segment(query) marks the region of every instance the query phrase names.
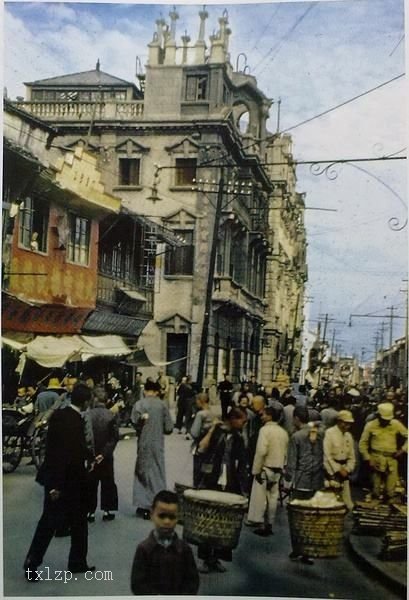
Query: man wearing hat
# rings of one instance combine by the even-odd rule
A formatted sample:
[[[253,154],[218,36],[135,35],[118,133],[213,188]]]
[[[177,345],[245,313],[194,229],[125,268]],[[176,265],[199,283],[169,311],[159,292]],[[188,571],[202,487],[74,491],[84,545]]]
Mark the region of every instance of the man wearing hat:
[[[36,404],[37,411],[40,413],[46,412],[48,410],[60,399],[60,395],[64,392],[64,389],[59,382],[58,378],[50,378],[48,384],[47,389],[39,393],[37,397]]]
[[[326,430],[324,438],[324,467],[326,475],[326,486],[339,490],[342,494],[342,498],[348,509],[352,511],[353,505],[350,489],[349,478],[355,467],[356,462],[353,438],[349,431],[351,425],[354,421],[352,413],[347,410],[342,410],[338,412],[336,425]]]
[[[386,501],[393,501],[396,485],[398,481],[398,459],[407,449],[407,428],[394,417],[394,405],[390,402],[384,402],[378,405],[377,417],[365,425],[359,444],[359,448],[364,460],[368,461],[369,466],[373,473],[373,496],[378,499],[382,496],[382,488],[385,487]],[[405,441],[400,447],[400,439]]]

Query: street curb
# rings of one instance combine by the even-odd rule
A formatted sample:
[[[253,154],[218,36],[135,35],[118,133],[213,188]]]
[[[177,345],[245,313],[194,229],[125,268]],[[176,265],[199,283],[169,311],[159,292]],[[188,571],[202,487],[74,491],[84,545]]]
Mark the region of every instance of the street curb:
[[[406,584],[385,571],[384,569],[380,568],[372,558],[360,550],[354,539],[355,538],[354,534],[349,534],[346,539],[348,548],[357,560],[358,564],[368,573],[375,576],[385,585],[391,589],[396,593],[406,599],[407,588]]]

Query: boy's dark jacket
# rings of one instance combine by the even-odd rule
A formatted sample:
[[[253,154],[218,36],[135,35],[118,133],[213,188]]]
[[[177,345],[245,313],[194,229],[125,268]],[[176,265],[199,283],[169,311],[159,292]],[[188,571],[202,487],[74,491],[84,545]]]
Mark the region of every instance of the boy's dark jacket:
[[[152,531],[148,538],[138,545],[133,562],[131,576],[131,590],[134,595],[149,595],[153,594],[170,595],[196,595],[199,587],[199,577],[195,561],[190,546],[176,535],[171,544],[166,548],[158,543]]]

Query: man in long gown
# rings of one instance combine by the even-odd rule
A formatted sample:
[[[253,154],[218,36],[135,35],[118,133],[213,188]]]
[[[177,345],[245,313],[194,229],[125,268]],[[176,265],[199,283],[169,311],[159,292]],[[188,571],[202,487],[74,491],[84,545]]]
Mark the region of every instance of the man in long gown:
[[[137,507],[136,514],[146,519],[150,518],[150,510],[154,498],[158,492],[166,488],[166,482],[164,452],[164,436],[173,433],[173,422],[166,404],[159,398],[160,386],[157,382],[147,381],[144,390],[144,397],[135,403],[132,410],[131,419],[137,431],[138,438],[137,445],[137,455],[133,491],[133,504]]]

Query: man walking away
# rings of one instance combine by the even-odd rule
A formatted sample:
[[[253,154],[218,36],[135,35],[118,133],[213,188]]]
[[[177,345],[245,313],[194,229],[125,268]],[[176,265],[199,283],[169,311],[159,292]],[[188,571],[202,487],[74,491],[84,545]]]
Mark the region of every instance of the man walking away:
[[[74,574],[96,569],[87,565],[88,535],[86,513],[87,515],[87,475],[85,465],[87,452],[81,411],[91,399],[91,391],[85,384],[77,384],[72,391],[71,405],[54,412],[49,421],[44,462],[36,478],[44,485],[44,501],[43,512],[36,529],[31,545],[24,563],[25,575],[28,580],[35,581],[37,568],[42,562],[50,542],[59,524],[66,517],[70,528],[71,544],[67,568]]]
[[[153,381],[147,381],[145,385],[144,398],[140,401],[136,402],[132,411],[131,419],[137,431],[137,457],[136,461],[133,491],[133,504],[137,506],[136,515],[146,519],[150,519],[150,511],[155,495],[160,491],[166,488],[166,482],[164,452],[164,436],[173,433],[173,423],[167,407],[159,397],[160,389],[159,385]]]
[[[101,500],[100,504],[101,508],[104,512],[103,521],[111,521],[116,517],[111,511],[118,511],[118,493],[114,477],[114,459],[113,454],[119,438],[118,424],[116,416],[106,407],[107,396],[105,390],[101,387],[94,388],[95,406],[89,411],[89,415],[92,427],[94,443],[95,460],[92,469],[89,473],[89,487],[88,522],[94,522],[97,503],[98,486],[101,484]]]

